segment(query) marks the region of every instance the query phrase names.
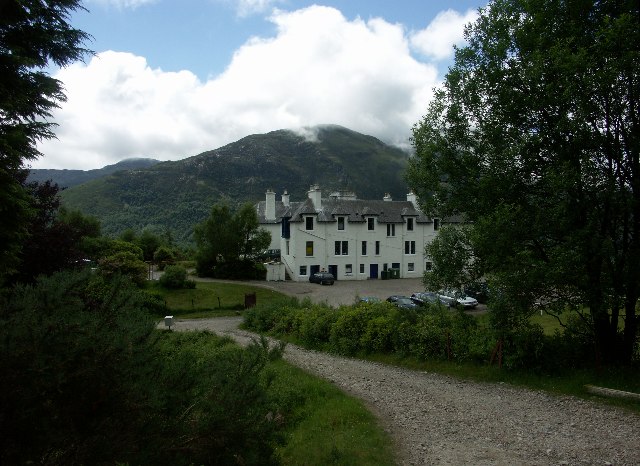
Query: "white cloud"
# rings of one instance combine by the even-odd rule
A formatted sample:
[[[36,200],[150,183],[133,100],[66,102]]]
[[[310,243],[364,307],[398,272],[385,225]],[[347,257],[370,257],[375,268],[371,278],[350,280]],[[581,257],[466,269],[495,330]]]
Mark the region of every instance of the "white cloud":
[[[129,157],[140,156],[176,160],[225,145],[247,135],[285,128],[297,128],[322,124],[339,124],[395,144],[407,145],[411,127],[424,113],[438,79],[436,67],[418,61],[411,56],[408,39],[401,25],[391,24],[381,19],[348,21],[337,9],[313,6],[293,12],[275,11],[270,19],[278,29],[273,38],[255,37],[236,51],[228,67],[221,75],[202,82],[190,71],[168,72],[151,68],[144,58],[130,54],[110,51],[101,53],[87,64],[77,64],[61,71],[55,76],[65,83],[68,100],[55,114],[58,139],[44,142],[39,146],[45,157],[33,164],[35,168],[96,168]]]
[[[411,35],[410,41],[413,48],[426,56],[436,60],[441,60],[450,59],[453,55],[453,44],[458,45],[464,40],[463,35],[465,25],[476,20],[478,16],[477,10],[469,10],[463,15],[456,11],[450,9],[440,13],[436,17],[426,28]]]
[[[281,2],[283,0],[234,0],[237,4],[236,9],[238,16],[245,17],[253,14],[262,13],[269,10],[272,6],[276,4]]]
[[[154,3],[159,0],[89,0],[88,3],[93,3],[101,5],[105,7],[114,7],[118,9],[135,9],[143,5]]]

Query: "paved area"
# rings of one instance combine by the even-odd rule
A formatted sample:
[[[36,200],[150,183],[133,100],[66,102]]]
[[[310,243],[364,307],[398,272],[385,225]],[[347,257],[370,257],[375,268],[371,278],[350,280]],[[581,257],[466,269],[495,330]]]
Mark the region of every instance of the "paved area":
[[[424,286],[421,279],[395,279],[387,280],[335,281],[334,285],[323,285],[306,282],[283,281],[273,282],[257,281],[243,282],[253,285],[275,290],[287,295],[303,299],[308,298],[314,303],[326,303],[332,306],[348,305],[355,303],[358,297],[373,296],[384,300],[391,295],[403,295],[410,296],[413,292],[424,291]],[[202,278],[196,278],[197,281],[213,281],[224,282],[224,280],[218,280]],[[235,281],[229,283],[239,283]]]
[[[331,306],[349,305],[354,304],[359,297],[372,296],[383,300],[392,295],[402,295],[409,296],[413,293],[425,290],[421,277],[409,279],[373,280],[348,280],[337,281],[332,285],[325,286],[307,282],[282,281],[276,282],[255,281],[243,282],[253,285],[275,290],[287,295],[296,297],[302,300],[308,298],[314,303],[325,303]],[[486,306],[481,304],[473,312],[482,312],[486,310]],[[202,278],[196,278],[197,281],[215,281],[224,282],[224,280],[218,280]]]

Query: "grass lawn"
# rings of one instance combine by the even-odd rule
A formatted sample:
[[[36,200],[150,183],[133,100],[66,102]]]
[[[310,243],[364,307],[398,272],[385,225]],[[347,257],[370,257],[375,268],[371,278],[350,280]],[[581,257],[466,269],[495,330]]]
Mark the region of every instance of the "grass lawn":
[[[290,406],[297,406],[293,412],[284,413],[285,419],[290,419],[283,444],[277,448],[277,455],[282,465],[299,465],[303,464],[308,466],[333,464],[373,466],[395,465],[392,442],[374,417],[359,400],[348,396],[329,382],[310,375],[302,370],[282,361],[278,361],[273,365],[275,377],[269,389],[279,399],[291,399]]]
[[[196,289],[190,289],[168,290],[154,283],[149,291],[160,296],[174,315],[183,318],[200,318],[230,315],[235,315],[244,309],[245,298],[246,294],[256,293],[256,302],[260,304],[267,304],[272,301],[282,299],[284,295],[275,291],[260,287],[249,286],[242,284],[236,284],[212,282],[196,282]]]

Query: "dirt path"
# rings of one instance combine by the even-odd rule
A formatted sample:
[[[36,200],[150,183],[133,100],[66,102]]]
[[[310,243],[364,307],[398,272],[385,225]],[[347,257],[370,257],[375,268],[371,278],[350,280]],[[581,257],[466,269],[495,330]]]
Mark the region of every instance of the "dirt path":
[[[515,388],[502,384],[486,384],[463,381],[435,374],[414,371],[358,360],[332,356],[288,345],[284,355],[286,360],[310,372],[329,380],[349,393],[363,400],[396,442],[400,464],[417,465],[640,465],[640,416],[613,408],[569,397],[557,397],[538,392]],[[243,345],[251,340],[252,334],[237,329],[241,318],[220,318],[216,319],[176,321],[174,329],[180,331],[208,329],[217,333],[230,336]]]

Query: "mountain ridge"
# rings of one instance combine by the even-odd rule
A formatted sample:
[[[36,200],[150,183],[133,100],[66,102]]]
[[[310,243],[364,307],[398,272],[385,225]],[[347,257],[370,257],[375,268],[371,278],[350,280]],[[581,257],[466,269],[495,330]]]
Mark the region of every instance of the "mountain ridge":
[[[353,191],[362,199],[382,198],[386,192],[397,198],[406,196],[407,190],[404,174],[409,155],[400,149],[386,144],[372,136],[365,135],[337,125],[323,125],[307,129],[304,135],[290,130],[278,130],[263,134],[250,135],[230,144],[177,161],[161,162],[144,169],[117,172],[63,191],[62,198],[65,205],[95,216],[101,220],[105,234],[116,235],[128,227],[139,231],[146,228],[157,231],[171,230],[176,238],[183,243],[190,242],[193,226],[206,218],[213,204],[222,202],[234,206],[246,202],[254,203],[263,199],[267,188],[280,194],[287,189],[292,201],[303,200],[310,185],[318,184],[325,193],[339,189]]]

